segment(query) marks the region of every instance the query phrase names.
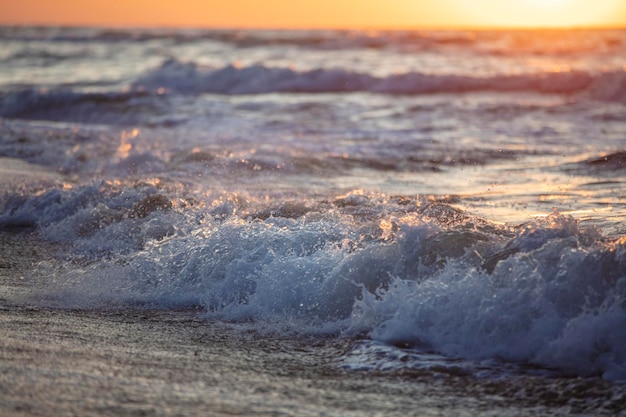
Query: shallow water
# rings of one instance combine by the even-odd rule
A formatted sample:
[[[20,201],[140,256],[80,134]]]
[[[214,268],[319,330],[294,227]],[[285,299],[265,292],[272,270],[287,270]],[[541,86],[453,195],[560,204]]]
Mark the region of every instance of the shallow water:
[[[508,381],[515,386],[526,378],[560,392],[557,398],[569,398],[568,383],[608,386],[622,393],[619,381],[626,379],[626,268],[625,211],[626,88],[625,31],[483,32],[394,32],[129,30],[1,27],[0,33],[0,172],[0,228],[44,240],[53,254],[24,273],[28,292],[9,290],[4,303],[52,308],[107,311],[190,309],[209,323],[244,323],[268,341],[275,338],[297,344],[313,338],[350,347],[334,357],[330,368],[354,378],[444,373],[443,381]],[[591,399],[580,408],[589,411],[598,405]]]

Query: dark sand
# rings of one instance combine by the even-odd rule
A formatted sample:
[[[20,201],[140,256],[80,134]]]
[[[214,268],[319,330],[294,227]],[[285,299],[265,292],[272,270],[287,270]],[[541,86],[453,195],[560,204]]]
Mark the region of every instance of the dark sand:
[[[115,310],[65,310],[46,307],[30,295],[30,289],[38,285],[27,277],[34,265],[56,249],[41,242],[29,230],[0,232],[0,416],[388,416],[562,416],[576,414],[587,415],[626,416],[626,387],[598,379],[559,378],[553,379],[528,376],[480,379],[450,370],[409,371],[400,373],[357,372],[343,370],[339,365],[340,356],[351,348],[354,341],[340,338],[304,338],[261,335],[251,330],[252,326],[218,323],[205,319],[196,311]]]

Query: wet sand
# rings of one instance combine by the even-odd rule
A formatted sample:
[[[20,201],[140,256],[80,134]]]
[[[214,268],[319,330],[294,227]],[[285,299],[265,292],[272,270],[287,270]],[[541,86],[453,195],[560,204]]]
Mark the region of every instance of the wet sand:
[[[52,183],[62,181],[63,177],[56,173],[38,165],[29,163],[18,159],[5,157],[0,157],[0,191],[17,188],[24,184],[31,184],[39,182],[45,182]]]

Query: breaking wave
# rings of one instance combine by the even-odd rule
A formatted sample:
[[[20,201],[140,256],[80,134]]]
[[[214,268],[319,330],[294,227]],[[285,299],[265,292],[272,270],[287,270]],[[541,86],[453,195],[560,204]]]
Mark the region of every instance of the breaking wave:
[[[256,65],[245,67],[230,65],[217,69],[213,69],[194,64],[169,60],[160,67],[143,75],[133,82],[130,90],[123,92],[82,92],[63,89],[25,89],[0,93],[0,117],[26,119],[58,120],[102,124],[131,125],[165,117],[167,105],[166,101],[168,94],[202,94],[207,93],[233,95],[279,93],[330,93],[363,92],[379,94],[404,95],[475,92],[531,92],[551,94],[568,94],[600,100],[624,102],[626,98],[626,72],[605,73],[594,76],[582,71],[517,75],[504,75],[484,78],[455,75],[431,75],[414,72],[381,77],[339,69],[320,69],[305,71]]]
[[[415,72],[378,77],[362,73],[358,73],[343,69],[318,69],[307,71],[298,71],[294,69],[257,65],[242,67],[231,65],[216,69],[203,67],[193,63],[184,63],[174,60],[168,60],[160,67],[144,75],[133,83],[134,89],[151,91],[162,89],[181,93],[258,94],[277,92],[301,92],[312,93],[335,92],[367,92],[387,94],[411,94],[452,93],[476,91],[524,91],[546,93],[576,93],[584,91],[593,85],[601,96],[603,91],[602,85],[606,83],[623,83],[626,75],[617,73],[610,76],[604,75],[597,78],[583,71],[561,72],[553,72],[519,75],[504,75],[484,78],[455,75],[432,75]],[[620,93],[613,95],[607,94],[606,98],[623,98]]]
[[[149,116],[158,112],[158,102],[151,99],[150,94],[135,91],[133,92],[86,93],[63,89],[24,89],[22,90],[0,93],[0,117],[23,119],[30,119],[55,120],[98,124],[131,125],[145,121]],[[143,113],[136,110],[143,109]]]
[[[121,306],[161,308],[201,308],[206,316],[227,320],[264,322],[279,331],[359,335],[382,342],[468,359],[494,359],[538,365],[577,375],[602,375],[608,379],[626,379],[626,240],[608,240],[593,229],[581,228],[576,218],[558,213],[515,227],[499,226],[443,204],[404,198],[351,194],[327,201],[278,202],[270,207],[226,194],[212,200],[193,203],[146,185],[124,190],[104,185],[9,199],[0,214],[0,225],[37,228],[44,237],[66,246],[62,262],[49,261],[41,265],[38,280],[51,283],[37,294],[41,301],[67,307],[115,308]],[[63,266],[71,259],[71,269]]]

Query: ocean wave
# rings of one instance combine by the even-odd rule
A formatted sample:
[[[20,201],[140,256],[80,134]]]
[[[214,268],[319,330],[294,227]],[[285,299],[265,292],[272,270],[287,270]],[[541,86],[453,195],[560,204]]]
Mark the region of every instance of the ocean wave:
[[[607,171],[613,173],[616,171],[626,169],[626,151],[622,151],[605,155],[597,158],[593,158],[582,162],[582,164],[589,168],[598,170],[603,171]]]
[[[551,72],[514,75],[499,75],[488,77],[476,77],[457,75],[435,75],[413,72],[380,77],[339,68],[299,71],[291,68],[256,65],[240,67],[235,65],[228,65],[218,69],[205,67],[192,63],[184,63],[170,59],[157,68],[138,78],[133,84],[133,89],[153,91],[161,89],[168,91],[189,94],[211,93],[226,94],[258,94],[278,92],[328,93],[345,92],[366,92],[386,94],[409,95],[439,93],[457,93],[479,91],[556,93],[565,94],[588,93],[593,98],[619,101],[626,100],[626,72],[616,72],[593,75],[583,71]]]
[[[617,183],[618,183],[620,178],[616,178],[616,174],[619,175],[622,171],[626,169],[626,151],[620,151],[612,153],[590,157],[577,162],[564,164],[558,168],[571,174],[586,175],[592,174],[603,177],[609,177]]]
[[[94,180],[98,181],[107,178],[154,176],[158,173],[164,174],[168,167],[168,161],[163,155],[144,145],[142,136],[139,129],[112,129],[108,126],[94,126],[84,129],[73,124],[60,123],[20,121],[3,122],[0,127],[0,156],[21,160],[47,169],[54,173],[64,175],[66,181]],[[32,190],[33,185],[26,181],[21,181],[19,187]]]
[[[448,356],[483,360],[496,358],[514,362],[537,364],[581,375],[601,374],[610,379],[621,379],[625,377],[624,351],[619,345],[624,343],[625,333],[617,329],[625,324],[624,286],[626,248],[623,241],[601,246],[583,243],[590,238],[582,232],[573,218],[555,213],[544,220],[523,226],[496,256],[497,264],[484,270],[468,268],[466,262],[453,262],[427,280],[416,282],[412,280],[395,280],[389,287],[374,293],[364,292],[362,299],[357,301],[352,315],[354,330],[366,332],[375,340],[442,353]]]
[[[154,40],[192,41],[209,38],[211,33],[219,34],[221,31],[183,30],[177,29],[173,30],[167,29],[133,28],[121,29],[98,27],[66,27],[44,26],[0,26],[0,39],[12,41],[33,42],[64,42],[79,43],[98,42],[107,43],[130,42],[144,42]]]
[[[412,52],[438,49],[446,47],[454,47],[471,48],[477,41],[476,33],[469,31],[390,31],[329,30],[319,30],[283,31],[279,30],[249,31],[240,30],[238,31],[215,31],[203,34],[206,38],[232,44],[241,48],[246,48],[262,46],[292,46],[304,48],[330,50],[353,49],[389,49],[400,51]]]
[[[43,89],[27,88],[15,91],[0,92],[0,117],[21,119],[77,122],[98,124],[131,125],[144,122],[158,111],[158,101],[150,99],[153,94],[140,91],[124,92],[81,92],[70,89]]]
[[[40,301],[68,308],[111,308],[148,306],[152,308],[200,307],[206,316],[225,320],[265,322],[277,331],[344,334],[464,359],[494,359],[536,365],[582,376],[601,375],[608,379],[626,379],[626,240],[608,240],[593,229],[583,229],[575,218],[557,213],[514,227],[496,225],[441,203],[397,197],[373,196],[355,193],[324,201],[277,202],[271,207],[231,193],[194,203],[147,185],[120,190],[113,184],[10,198],[0,214],[1,224],[34,225],[45,238],[64,244],[62,259],[41,264],[38,280],[50,283],[37,293]]]
[[[91,42],[110,43],[132,42],[141,43],[152,41],[169,41],[177,44],[207,41],[212,41],[230,44],[236,47],[245,48],[260,46],[293,46],[328,49],[337,49],[363,47],[372,47],[389,45],[392,40],[397,41],[401,38],[417,38],[413,36],[399,36],[399,32],[390,32],[390,36],[374,36],[370,33],[359,31],[337,30],[234,30],[207,29],[127,28],[122,29],[90,27],[0,27],[0,39],[13,41],[38,42],[42,41],[55,42],[87,43]],[[450,36],[442,34],[437,37],[444,38],[444,43],[449,43]]]
[[[532,92],[550,94],[568,94],[583,98],[622,102],[626,101],[626,72],[606,73],[594,76],[585,72],[543,73],[519,75],[502,75],[482,78],[457,75],[432,75],[415,72],[378,77],[369,74],[357,73],[343,69],[320,69],[305,71],[256,65],[245,67],[230,65],[215,69],[203,67],[192,63],[184,63],[174,60],[169,60],[160,67],[145,74],[134,81],[129,91],[113,92],[82,92],[67,88],[48,89],[24,88],[0,93],[0,117],[8,118],[50,120],[101,124],[128,125],[156,122],[168,124],[181,122],[168,116],[167,97],[172,94],[192,95],[210,93],[214,94],[239,95],[278,93],[347,93],[362,92],[393,95],[419,95],[445,93],[488,92]]]
[[[624,71],[610,72],[604,73],[595,78],[594,81],[590,87],[590,95],[597,99],[611,101],[626,102],[626,67]]]
[[[98,42],[105,43],[167,41],[178,44],[211,41],[227,44],[237,48],[272,47],[295,47],[305,49],[340,50],[370,49],[389,50],[405,53],[448,50],[452,52],[462,50],[484,55],[572,56],[580,53],[613,54],[622,53],[626,44],[623,30],[595,30],[509,31],[433,30],[245,30],[141,28],[53,27],[20,27],[0,26],[0,39],[15,41],[36,42]]]
[[[31,50],[24,50],[18,51],[3,58],[0,62],[12,63],[21,61],[26,62],[30,65],[39,65],[43,66],[52,65],[61,61],[65,61],[88,58],[90,53],[87,51],[80,51],[80,53],[60,53],[47,50],[29,49]]]

